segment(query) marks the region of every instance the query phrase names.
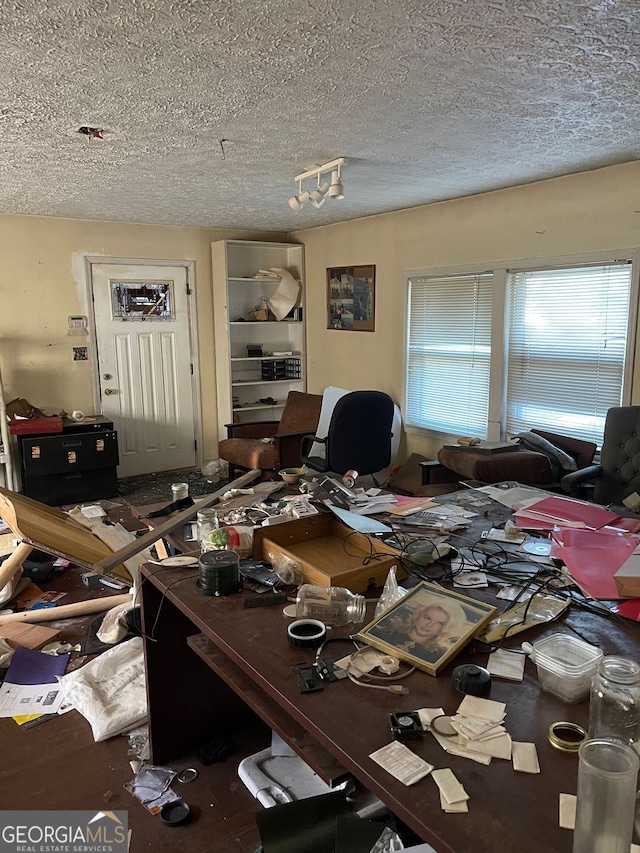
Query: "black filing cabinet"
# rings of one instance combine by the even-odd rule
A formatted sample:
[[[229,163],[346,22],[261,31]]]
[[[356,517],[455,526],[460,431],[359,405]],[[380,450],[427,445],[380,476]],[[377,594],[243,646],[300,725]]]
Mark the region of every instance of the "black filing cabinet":
[[[119,461],[117,435],[112,422],[103,417],[95,417],[82,422],[64,419],[62,433],[37,435],[25,434],[18,436],[18,443],[24,495],[49,505],[57,505],[117,496],[117,480],[116,467]]]

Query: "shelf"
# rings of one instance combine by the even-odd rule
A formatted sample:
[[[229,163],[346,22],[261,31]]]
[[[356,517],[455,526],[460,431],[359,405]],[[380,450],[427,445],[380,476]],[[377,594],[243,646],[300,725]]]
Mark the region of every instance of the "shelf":
[[[289,383],[294,382],[302,382],[301,378],[280,378],[278,379],[267,379],[245,380],[236,380],[232,382],[232,387],[244,387],[252,385],[259,385],[281,383],[285,382]]]
[[[276,278],[266,277],[262,278],[244,277],[235,277],[231,276],[227,278],[229,282],[261,283],[266,283],[279,284],[282,279]],[[299,279],[295,279],[296,283],[301,284],[301,282]]]
[[[260,361],[265,361],[289,359],[294,358],[301,359],[303,355],[299,352],[294,352],[290,355],[282,356],[283,355],[277,356],[266,355],[250,357],[245,356],[239,357],[231,357],[231,362]]]
[[[284,400],[282,401],[278,401],[273,404],[263,404],[249,405],[238,408],[232,408],[233,414],[250,411],[265,410],[265,409],[269,410],[275,408],[282,407],[286,404]]]
[[[218,434],[220,439],[226,438],[226,424],[231,421],[248,423],[264,417],[275,406],[278,414],[282,409],[291,390],[306,392],[306,321],[304,270],[304,245],[295,243],[272,243],[268,241],[221,240],[212,243],[212,270],[214,302],[217,308],[214,314],[214,327],[217,397]],[[256,320],[254,312],[259,299],[271,297],[281,285],[282,280],[260,272],[275,269],[287,270],[297,284],[299,291],[295,306],[283,319]],[[274,397],[276,392],[281,399],[276,405],[255,403],[249,398]],[[279,352],[291,352],[291,355],[275,355]],[[275,382],[279,388],[270,388]]]

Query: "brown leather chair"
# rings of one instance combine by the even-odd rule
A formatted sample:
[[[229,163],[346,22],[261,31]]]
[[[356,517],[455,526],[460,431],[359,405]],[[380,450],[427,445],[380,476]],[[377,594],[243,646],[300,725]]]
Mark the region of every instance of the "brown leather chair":
[[[523,484],[539,486],[545,488],[559,488],[563,472],[542,452],[524,449],[492,454],[474,452],[473,447],[452,450],[445,447],[438,451],[438,462],[443,466],[455,472],[460,478],[474,480],[484,483],[494,483],[506,481],[516,481]],[[591,464],[597,448],[595,443],[547,432],[533,428],[530,432],[544,439],[573,459],[578,470]]]
[[[294,391],[290,391],[283,409],[280,421],[266,421],[226,424],[228,438],[220,441],[218,447],[219,458],[229,463],[229,475],[232,480],[237,471],[257,469],[262,470],[262,479],[275,479],[279,470],[289,467],[299,467],[301,463],[300,449],[302,436],[316,430],[318,425],[323,396]]]

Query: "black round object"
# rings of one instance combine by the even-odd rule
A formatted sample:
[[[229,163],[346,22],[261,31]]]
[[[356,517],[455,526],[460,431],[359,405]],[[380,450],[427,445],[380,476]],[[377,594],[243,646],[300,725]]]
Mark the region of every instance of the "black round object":
[[[239,558],[237,553],[229,550],[210,550],[202,553],[199,559],[200,576],[196,582],[197,588],[207,595],[223,596],[240,591],[243,586],[239,568]]]
[[[326,634],[326,626],[321,621],[314,619],[300,619],[293,622],[288,626],[287,631],[289,642],[296,647],[305,648],[317,648],[325,640]]]
[[[166,825],[174,827],[184,824],[189,819],[190,809],[187,803],[182,800],[178,800],[167,804],[161,810],[160,815],[162,822]]]
[[[489,693],[491,685],[491,676],[487,669],[473,664],[465,664],[454,668],[452,676],[452,682],[455,689],[462,693],[481,697],[485,696]]]

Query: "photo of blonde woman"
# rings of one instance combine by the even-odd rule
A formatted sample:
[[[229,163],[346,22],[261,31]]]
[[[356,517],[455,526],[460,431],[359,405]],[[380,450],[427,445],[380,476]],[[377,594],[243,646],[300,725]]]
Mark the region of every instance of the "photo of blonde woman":
[[[465,644],[493,615],[495,608],[482,602],[440,588],[426,582],[419,585],[374,622],[358,634],[359,638],[370,644],[410,661],[435,674],[435,670],[463,648]]]

